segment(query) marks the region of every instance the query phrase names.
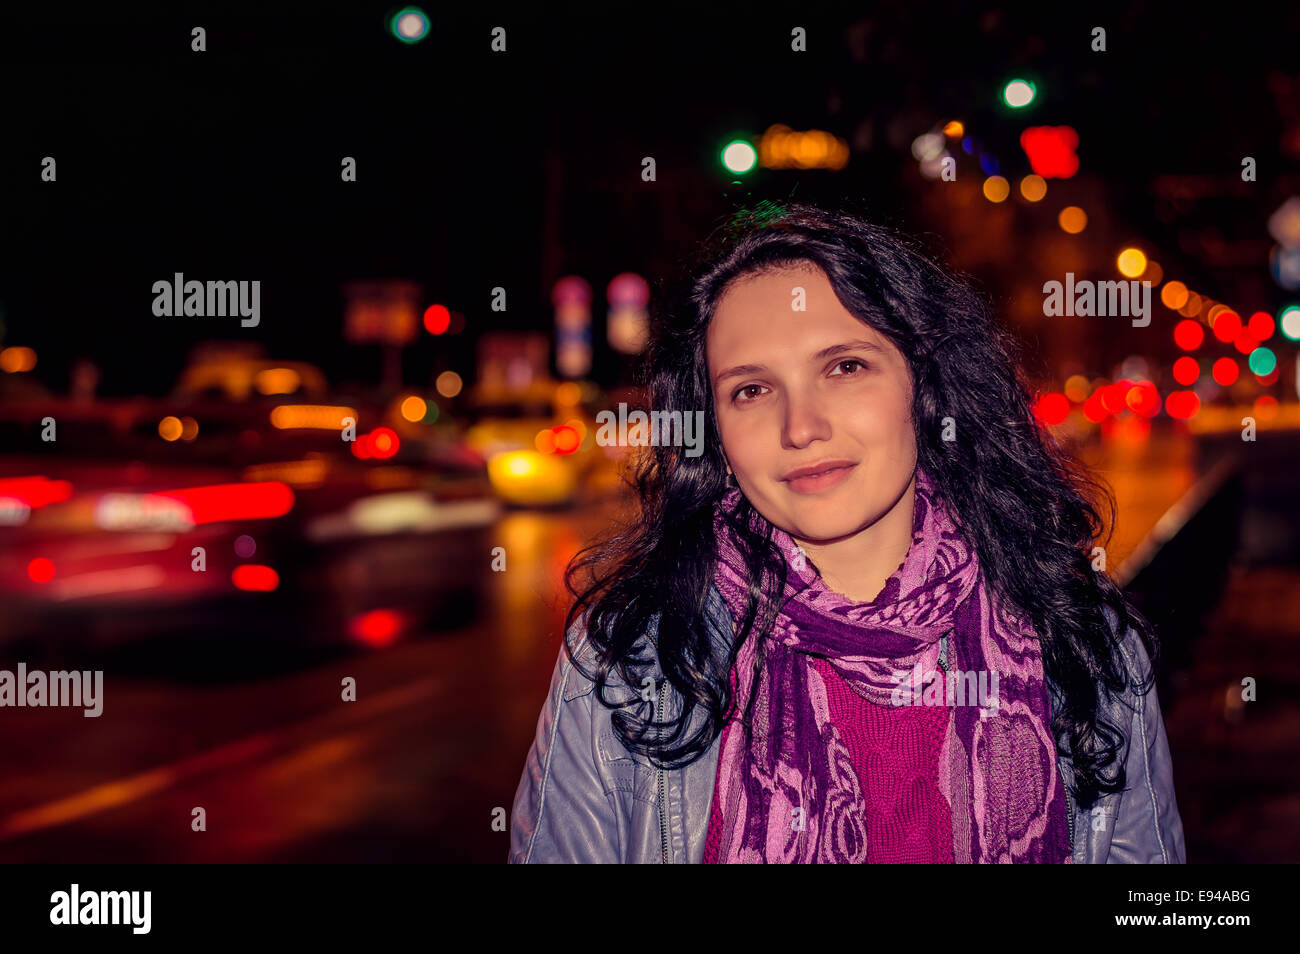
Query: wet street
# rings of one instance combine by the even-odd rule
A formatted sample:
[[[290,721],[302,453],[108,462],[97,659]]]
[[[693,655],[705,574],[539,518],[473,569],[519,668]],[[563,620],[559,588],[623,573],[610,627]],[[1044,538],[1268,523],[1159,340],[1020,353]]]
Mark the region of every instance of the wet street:
[[[0,859],[7,861],[504,861],[508,835],[493,829],[493,809],[509,809],[562,633],[561,572],[585,535],[599,527],[608,505],[575,513],[508,512],[495,528],[508,560],[505,572],[489,573],[490,553],[480,556],[494,586],[484,614],[470,625],[422,634],[384,649],[296,659],[246,650],[247,658],[213,660],[246,675],[214,676],[201,659],[186,661],[182,678],[141,675],[151,662],[121,652],[79,664],[105,670],[103,715],[88,720],[80,709],[6,708],[0,721],[0,751],[7,769],[0,791]],[[356,702],[340,701],[345,678],[356,680]],[[205,809],[207,831],[191,831],[192,812]]]

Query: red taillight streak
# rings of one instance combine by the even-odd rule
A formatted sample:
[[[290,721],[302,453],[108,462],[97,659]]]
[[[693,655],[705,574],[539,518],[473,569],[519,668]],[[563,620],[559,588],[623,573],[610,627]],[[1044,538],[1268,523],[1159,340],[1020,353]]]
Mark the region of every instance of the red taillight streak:
[[[189,508],[192,523],[196,525],[217,522],[278,517],[288,513],[294,502],[293,492],[286,483],[278,481],[216,485],[153,493],[149,497],[175,500]]]
[[[14,478],[0,478],[0,497],[13,497],[23,502],[32,509],[36,509],[54,503],[69,499],[72,493],[72,484],[65,480],[51,480],[43,476]]]
[[[236,566],[232,572],[232,581],[236,588],[247,591],[259,591],[266,592],[275,590],[278,586],[279,577],[275,570],[268,566],[252,564]]]

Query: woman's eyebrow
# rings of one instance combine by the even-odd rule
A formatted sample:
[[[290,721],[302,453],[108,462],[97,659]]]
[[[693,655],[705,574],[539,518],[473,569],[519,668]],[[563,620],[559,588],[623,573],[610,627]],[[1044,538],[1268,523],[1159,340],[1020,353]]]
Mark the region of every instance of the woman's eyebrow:
[[[865,340],[856,340],[829,346],[809,356],[809,361],[814,362],[826,359],[835,355],[852,351],[866,351],[881,355],[885,354],[884,349],[878,345]],[[756,364],[745,364],[730,367],[718,374],[714,380],[715,387],[729,377],[741,376],[761,373],[768,370],[765,366]]]

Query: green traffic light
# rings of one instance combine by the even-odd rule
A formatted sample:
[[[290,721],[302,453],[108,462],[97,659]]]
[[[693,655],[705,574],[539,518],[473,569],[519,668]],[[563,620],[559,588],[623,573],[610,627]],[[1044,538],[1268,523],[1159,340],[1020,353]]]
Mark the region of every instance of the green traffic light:
[[[738,139],[727,144],[722,151],[721,160],[725,168],[736,174],[743,174],[752,170],[757,164],[757,154],[752,144],[747,141]]]

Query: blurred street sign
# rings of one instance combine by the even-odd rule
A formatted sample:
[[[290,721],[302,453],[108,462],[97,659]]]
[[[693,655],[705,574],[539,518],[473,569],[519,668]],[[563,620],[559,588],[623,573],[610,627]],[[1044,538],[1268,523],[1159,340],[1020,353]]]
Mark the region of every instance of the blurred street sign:
[[[351,343],[384,343],[394,345],[406,345],[416,340],[420,325],[420,308],[423,291],[419,283],[403,280],[349,282],[344,287],[347,304],[345,312],[345,339]]]

